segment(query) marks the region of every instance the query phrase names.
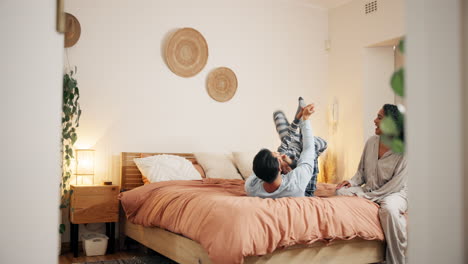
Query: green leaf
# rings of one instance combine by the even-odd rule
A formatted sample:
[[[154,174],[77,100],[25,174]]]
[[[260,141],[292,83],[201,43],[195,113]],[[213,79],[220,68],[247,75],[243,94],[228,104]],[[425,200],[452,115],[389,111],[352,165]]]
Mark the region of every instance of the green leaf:
[[[404,68],[400,68],[392,75],[391,84],[392,87],[394,91],[398,96],[403,97],[405,96],[405,72]]]
[[[74,89],[75,86],[72,79],[68,82],[67,81],[66,88],[70,90]]]
[[[72,109],[70,107],[66,106],[64,106],[63,111],[66,115],[68,115],[72,114]]]
[[[396,124],[394,120],[390,117],[385,117],[381,120],[380,124],[380,128],[385,135],[389,135],[391,136],[398,135],[399,132]]]
[[[405,51],[405,39],[401,39],[398,45],[398,48],[401,53],[404,53]]]
[[[66,229],[65,224],[60,224],[59,230],[60,234],[63,234],[64,233]]]
[[[76,131],[76,126],[78,128],[81,111],[78,99],[80,96],[79,94],[78,81],[72,76],[76,75],[77,69],[75,65],[75,69],[63,75],[63,84],[62,91],[63,89],[62,114],[62,147],[61,151],[62,157],[62,177],[61,190],[62,194],[61,199],[62,203],[60,208],[65,208],[69,206],[70,203],[68,194],[72,194],[72,191],[68,189],[68,183],[71,177],[71,163],[74,158],[74,148],[73,146],[76,142],[78,138]]]
[[[401,68],[400,69],[393,73],[391,80],[391,86],[396,94],[402,97],[404,97],[404,70],[405,69]]]
[[[393,139],[391,144],[391,148],[393,152],[401,154],[405,152],[405,146],[404,142],[400,139]]]

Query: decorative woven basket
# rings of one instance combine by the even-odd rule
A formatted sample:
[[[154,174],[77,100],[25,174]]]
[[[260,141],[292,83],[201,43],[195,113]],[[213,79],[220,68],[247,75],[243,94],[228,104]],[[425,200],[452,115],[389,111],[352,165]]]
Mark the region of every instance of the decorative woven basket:
[[[183,77],[192,77],[201,71],[207,63],[208,55],[208,46],[203,36],[196,30],[192,28],[182,28],[174,33],[170,38],[165,49],[165,55],[167,64],[171,71],[176,74]]]
[[[219,102],[225,102],[230,100],[236,93],[238,84],[236,75],[232,70],[226,67],[219,67],[211,72],[208,76],[207,82],[207,86],[208,94],[215,100]]]
[[[64,43],[65,48],[71,47],[76,44],[80,37],[81,33],[81,27],[79,22],[77,18],[74,16],[66,12],[65,17],[65,22],[66,30],[64,38],[65,45]]]

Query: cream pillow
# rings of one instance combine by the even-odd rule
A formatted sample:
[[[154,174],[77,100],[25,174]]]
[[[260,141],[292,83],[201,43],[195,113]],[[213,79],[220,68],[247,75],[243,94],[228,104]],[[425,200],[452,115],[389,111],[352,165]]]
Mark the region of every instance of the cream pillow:
[[[255,156],[255,153],[247,152],[234,152],[232,153],[233,157],[233,161],[235,165],[241,174],[245,181],[247,178],[253,174],[253,160]]]
[[[202,167],[204,170],[207,178],[213,178],[236,179],[242,179],[241,175],[237,171],[237,170],[229,156],[223,153],[205,152],[196,152],[194,154],[197,161]]]
[[[179,156],[171,155],[159,155],[151,156],[143,158],[135,158],[134,161],[138,168],[141,172],[144,177],[146,177],[149,182],[157,182],[175,180],[201,180],[202,178],[200,174],[194,167],[191,162],[184,158]]]

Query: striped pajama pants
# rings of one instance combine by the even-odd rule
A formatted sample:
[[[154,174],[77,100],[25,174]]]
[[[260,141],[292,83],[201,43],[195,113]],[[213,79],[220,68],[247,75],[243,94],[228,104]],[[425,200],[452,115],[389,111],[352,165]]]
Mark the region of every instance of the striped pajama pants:
[[[288,155],[292,159],[293,163],[290,167],[295,168],[300,157],[302,150],[302,135],[300,130],[299,125],[300,120],[295,119],[290,125],[285,115],[282,111],[276,111],[273,115],[274,120],[277,131],[280,137],[281,143],[277,151],[282,154]],[[314,137],[316,156],[314,163],[314,171],[311,180],[310,180],[305,192],[305,196],[313,196],[316,188],[317,178],[317,174],[319,173],[318,158],[327,148],[327,142],[323,139],[319,137]]]

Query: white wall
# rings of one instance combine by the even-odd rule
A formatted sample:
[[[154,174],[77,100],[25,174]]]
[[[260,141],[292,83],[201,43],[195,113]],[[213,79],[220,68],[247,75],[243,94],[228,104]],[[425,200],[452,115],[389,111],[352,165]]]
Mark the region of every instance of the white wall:
[[[461,81],[466,72],[462,72],[461,21],[460,16],[461,2],[457,0],[440,1],[436,0],[416,0],[407,2],[408,22],[407,49],[407,146],[409,177],[409,250],[408,254],[410,263],[467,263],[464,253],[464,231],[463,206],[464,202],[463,187],[463,144],[466,134],[462,134],[463,123],[462,106],[463,91]]]
[[[60,136],[61,92],[63,49],[63,37],[55,31],[55,0],[35,1],[1,0],[0,5],[0,32],[1,36],[0,47],[0,121],[2,128],[0,132],[2,189],[0,193],[0,209],[1,213],[0,224],[0,263],[57,263],[58,255],[58,220],[60,169]]]
[[[374,120],[377,116],[377,112],[381,109],[383,105],[388,103],[393,104],[395,103],[395,95],[390,84],[390,78],[395,70],[394,63],[394,51],[392,46],[388,46],[386,47],[365,48],[363,52],[364,61],[363,80],[363,106],[362,104],[363,112],[362,122],[363,132],[363,138],[367,139],[375,134],[375,127]]]
[[[331,46],[329,54],[329,104],[333,98],[337,98],[340,110],[338,127],[336,133],[336,145],[329,147],[334,147],[337,154],[337,181],[348,178],[353,176],[357,167],[368,131],[364,131],[363,125],[365,116],[375,115],[379,109],[374,109],[365,102],[372,102],[372,98],[364,96],[365,92],[365,54],[371,49],[365,47],[404,35],[405,14],[403,0],[384,0],[378,1],[378,8],[377,12],[365,15],[364,8],[365,1],[355,0],[341,6],[329,10],[329,34]],[[391,74],[387,79],[390,80]]]
[[[143,0],[138,2],[119,0],[82,0],[78,1],[66,1],[66,10],[76,16],[81,24],[81,37],[76,45],[68,49],[69,63],[78,67],[77,78],[81,93],[81,104],[83,112],[79,134],[78,146],[95,148],[97,157],[96,174],[97,182],[109,176],[115,182],[119,181],[118,157],[122,151],[153,152],[236,151],[253,151],[263,147],[276,148],[280,143],[272,121],[273,110],[284,109],[288,116],[292,116],[297,106],[297,97],[302,96],[309,102],[316,102],[317,111],[313,121],[318,135],[327,136],[326,113],[328,65],[324,42],[328,37],[327,10],[314,7],[305,1],[261,0],[205,0],[197,1],[185,0],[165,1]],[[181,27],[193,27],[202,33],[207,41],[209,49],[209,57],[206,67],[194,78],[182,78],[172,73],[165,64],[162,55],[163,44],[168,33]],[[239,86],[236,94],[230,102],[219,103],[210,98],[206,91],[205,82],[208,72],[219,66],[229,66],[237,75]]]

